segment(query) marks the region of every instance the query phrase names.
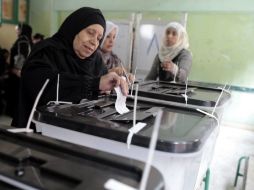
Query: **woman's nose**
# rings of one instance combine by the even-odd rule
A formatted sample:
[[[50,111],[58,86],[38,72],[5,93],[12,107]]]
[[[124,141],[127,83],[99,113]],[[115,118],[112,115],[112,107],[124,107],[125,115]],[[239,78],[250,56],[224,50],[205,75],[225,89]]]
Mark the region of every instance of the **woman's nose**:
[[[92,38],[90,41],[92,45],[96,45],[97,41],[97,39],[96,38]]]

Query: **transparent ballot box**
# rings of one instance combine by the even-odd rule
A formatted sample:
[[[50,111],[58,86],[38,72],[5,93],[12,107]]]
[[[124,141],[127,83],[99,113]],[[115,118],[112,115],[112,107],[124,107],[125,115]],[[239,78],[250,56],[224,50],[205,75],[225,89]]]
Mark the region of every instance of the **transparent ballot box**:
[[[165,183],[166,189],[169,190],[195,189],[200,184],[211,161],[215,142],[218,134],[218,126],[216,120],[194,109],[169,105],[162,105],[158,103],[138,99],[136,115],[136,122],[141,122],[146,123],[146,126],[132,137],[130,148],[127,147],[127,141],[129,134],[129,129],[133,127],[133,99],[127,98],[126,104],[130,111],[121,115],[116,112],[114,105],[116,96],[106,96],[93,101],[89,101],[78,105],[51,105],[38,108],[34,117],[34,121],[38,130],[44,135],[100,150],[141,161],[146,161],[149,144],[151,137],[156,114],[159,110],[163,110],[158,139],[153,161],[152,165],[162,173]]]

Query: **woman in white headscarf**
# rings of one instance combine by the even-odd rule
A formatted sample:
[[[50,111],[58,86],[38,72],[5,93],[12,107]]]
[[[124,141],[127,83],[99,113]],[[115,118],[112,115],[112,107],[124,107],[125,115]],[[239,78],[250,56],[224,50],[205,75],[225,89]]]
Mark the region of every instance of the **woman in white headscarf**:
[[[162,81],[177,81],[182,82],[186,81],[188,75],[190,71],[192,63],[192,54],[188,49],[189,45],[187,33],[185,29],[180,23],[174,22],[170,22],[166,27],[161,46],[158,53],[155,58],[151,69],[148,75],[146,76],[145,80],[155,80],[158,78]]]
[[[134,78],[132,74],[129,74],[127,73],[125,68],[123,68],[123,64],[120,58],[113,52],[113,48],[115,44],[116,36],[117,38],[119,28],[117,25],[110,21],[106,21],[106,29],[104,38],[100,47],[99,52],[101,54],[103,61],[107,68],[109,72],[115,72],[119,75],[121,76],[126,74],[128,75],[128,79],[132,82],[134,81]]]

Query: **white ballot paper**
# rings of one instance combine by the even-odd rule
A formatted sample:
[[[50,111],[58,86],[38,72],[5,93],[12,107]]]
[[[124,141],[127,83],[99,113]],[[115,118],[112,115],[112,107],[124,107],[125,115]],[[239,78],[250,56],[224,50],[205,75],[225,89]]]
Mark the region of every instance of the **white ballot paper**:
[[[127,97],[123,95],[121,90],[119,85],[118,87],[116,87],[114,88],[116,92],[117,96],[116,102],[115,103],[115,107],[116,111],[120,114],[123,114],[129,112],[129,110],[126,106],[126,99]]]

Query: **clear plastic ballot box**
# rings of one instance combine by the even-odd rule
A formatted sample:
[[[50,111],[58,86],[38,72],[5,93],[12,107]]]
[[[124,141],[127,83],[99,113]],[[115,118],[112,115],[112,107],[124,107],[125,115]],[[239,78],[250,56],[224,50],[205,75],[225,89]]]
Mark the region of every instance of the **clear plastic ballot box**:
[[[100,150],[130,158],[136,159],[140,161],[145,161],[147,157],[149,143],[151,138],[152,129],[158,109],[163,109],[163,114],[158,137],[156,149],[152,165],[162,173],[167,190],[187,190],[194,189],[199,186],[212,159],[214,147],[218,133],[219,128],[215,119],[201,113],[194,109],[181,107],[157,104],[156,102],[143,101],[139,100],[137,106],[136,120],[147,124],[141,131],[133,135],[130,148],[128,150],[126,141],[129,134],[129,130],[132,126],[133,120],[133,100],[128,98],[126,103],[131,112],[121,115],[116,112],[114,105],[115,100],[115,96],[106,96],[94,101],[90,101],[79,105],[55,105],[42,107],[38,108],[34,117],[34,121],[38,130],[44,135]]]

